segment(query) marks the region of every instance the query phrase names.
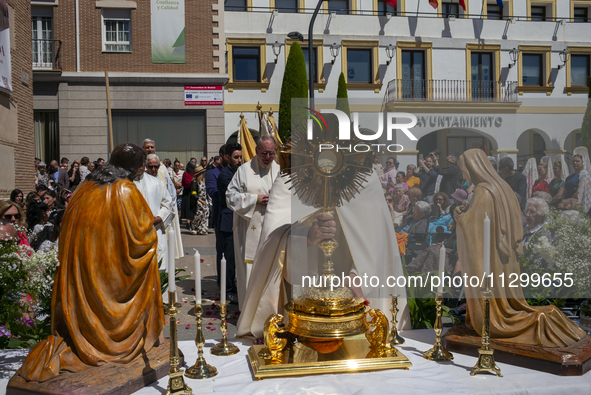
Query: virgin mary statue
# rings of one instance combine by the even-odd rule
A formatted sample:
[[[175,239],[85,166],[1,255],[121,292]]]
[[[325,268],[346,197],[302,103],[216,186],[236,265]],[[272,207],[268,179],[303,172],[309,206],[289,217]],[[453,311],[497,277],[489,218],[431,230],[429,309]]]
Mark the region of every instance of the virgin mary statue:
[[[513,273],[520,274],[518,255],[523,253],[522,246],[523,231],[519,203],[510,186],[497,174],[484,152],[478,148],[466,151],[460,158],[458,164],[465,179],[475,185],[474,193],[467,211],[461,214],[456,213],[458,240],[458,254],[465,274],[482,278],[483,272],[483,237],[485,213],[491,220],[491,238],[490,269],[493,276],[493,296],[490,307],[490,327],[491,337],[506,342],[547,347],[565,347],[577,342],[586,336],[585,332],[569,319],[555,306],[530,307],[526,301],[521,287],[509,287],[508,277]],[[466,287],[467,303],[466,325],[481,335],[483,320],[483,303],[478,289]],[[500,283],[500,278],[504,275],[504,288]]]

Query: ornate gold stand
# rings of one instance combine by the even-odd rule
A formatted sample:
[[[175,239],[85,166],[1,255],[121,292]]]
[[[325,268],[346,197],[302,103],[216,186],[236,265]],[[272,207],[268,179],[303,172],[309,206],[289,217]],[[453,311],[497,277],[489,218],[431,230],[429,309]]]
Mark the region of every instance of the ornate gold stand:
[[[179,313],[173,302],[172,307],[168,308],[169,321],[170,325],[170,364],[171,366],[169,376],[169,383],[165,395],[186,394],[192,395],[192,390],[184,381],[182,369],[178,369],[179,361],[179,356],[177,335],[176,326],[176,316]],[[168,291],[169,301],[175,301],[175,292]]]
[[[202,304],[195,304],[195,310],[197,325],[197,332],[195,342],[198,348],[198,358],[195,364],[186,370],[185,376],[192,379],[205,379],[213,377],[217,375],[217,369],[211,365],[207,364],[203,356],[203,347],[205,342],[202,330],[202,319],[203,309]]]
[[[227,329],[226,314],[228,301],[224,303],[220,303],[220,319],[221,317],[220,329],[222,333],[222,338],[221,342],[215,345],[210,351],[213,355],[220,356],[228,356],[236,354],[240,351],[238,347],[227,340]]]
[[[492,294],[489,283],[489,279],[487,276],[485,289],[483,290],[484,306],[484,316],[481,340],[482,347],[478,350],[479,356],[477,363],[472,369],[471,375],[473,376],[479,373],[486,372],[494,372],[497,376],[502,377],[500,369],[496,364],[493,356],[494,350],[490,346],[490,299]]]
[[[397,315],[399,311],[397,307],[397,299],[398,295],[392,295],[392,306],[391,310],[392,316],[392,326],[390,334],[390,341],[388,344],[390,348],[394,348],[397,344],[398,345],[404,344],[405,339],[399,336],[397,329]]]
[[[441,343],[442,323],[442,305],[443,295],[440,293],[436,293],[437,315],[435,324],[434,328],[436,335],[436,342],[433,348],[423,353],[423,357],[426,359],[436,361],[446,361],[453,360],[453,356],[451,353],[444,349]]]

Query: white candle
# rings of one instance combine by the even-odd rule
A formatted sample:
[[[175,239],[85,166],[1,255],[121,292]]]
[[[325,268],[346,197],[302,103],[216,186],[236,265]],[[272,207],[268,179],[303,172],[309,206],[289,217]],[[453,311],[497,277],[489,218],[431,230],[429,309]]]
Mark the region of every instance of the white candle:
[[[201,304],[202,302],[201,281],[201,273],[200,256],[199,252],[195,248],[195,286],[196,304]]]
[[[221,263],[220,284],[220,304],[225,304],[226,302],[226,260],[224,255],[222,255]]]
[[[437,292],[440,294],[444,293],[443,292],[443,288],[445,264],[445,256],[446,250],[443,242],[440,249],[439,262],[439,269],[440,281]]]
[[[176,292],[175,277],[175,236],[174,232],[171,227],[167,233],[168,241],[168,276],[169,292]]]
[[[485,212],[484,226],[483,239],[484,237],[483,260],[483,268],[484,276],[488,276],[490,273],[490,248],[491,248],[490,244],[491,240],[490,233],[491,222],[487,214]]]

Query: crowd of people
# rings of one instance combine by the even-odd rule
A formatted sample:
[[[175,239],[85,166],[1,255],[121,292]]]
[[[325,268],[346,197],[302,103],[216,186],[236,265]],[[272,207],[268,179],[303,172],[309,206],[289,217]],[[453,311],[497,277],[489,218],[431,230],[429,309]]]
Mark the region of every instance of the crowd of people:
[[[99,157],[95,162],[86,157],[74,160],[71,164],[68,158],[62,157],[59,163],[53,159],[48,165],[39,158],[35,158],[35,190],[25,195],[20,189],[13,189],[8,200],[0,202],[0,230],[5,237],[18,237],[19,244],[28,246],[35,250],[47,250],[58,242],[61,220],[73,194],[79,186],[91,173],[105,164],[105,159]],[[220,156],[215,156],[209,160],[205,157],[201,158],[200,165],[196,165],[197,159],[192,157],[186,166],[177,160],[173,163],[168,159],[158,160],[158,167],[163,166],[173,185],[171,192],[174,201],[180,211],[182,196],[188,196],[186,213],[181,218],[187,221],[191,234],[207,234],[208,228],[213,226],[209,221],[212,200],[206,193],[204,181],[206,171],[215,168],[220,162]],[[153,154],[154,142],[148,139],[151,143],[144,141],[144,149],[151,145]],[[145,171],[149,174],[150,164],[146,163]]]
[[[405,256],[408,273],[436,270],[438,249],[444,241],[450,260],[450,274],[461,274],[462,270],[455,250],[456,236],[455,229],[457,216],[466,211],[473,195],[474,186],[464,178],[457,164],[458,158],[452,155],[445,157],[446,167],[439,164],[439,152],[434,151],[424,159],[419,157],[418,166],[408,165],[405,172],[399,169],[399,161],[394,157],[387,158],[386,167],[382,168],[378,154],[374,154],[374,170],[380,177],[385,199],[394,225],[401,254]],[[520,205],[524,235],[521,243],[526,244],[539,232],[552,241],[552,235],[546,233],[545,227],[553,210],[560,212],[559,216],[569,215],[574,216],[584,215],[591,216],[591,182],[589,156],[586,148],[579,147],[574,150],[569,166],[564,155],[557,155],[552,162],[549,157],[544,157],[538,164],[535,158],[530,159],[525,167],[515,168],[514,160],[506,156],[497,161],[495,157],[489,157],[490,164],[513,191]]]

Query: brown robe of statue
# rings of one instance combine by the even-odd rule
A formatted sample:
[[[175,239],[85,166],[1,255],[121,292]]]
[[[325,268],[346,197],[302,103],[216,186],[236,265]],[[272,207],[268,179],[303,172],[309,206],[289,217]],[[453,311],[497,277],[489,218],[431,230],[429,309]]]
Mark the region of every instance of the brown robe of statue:
[[[147,204],[132,181],[120,180],[110,184],[99,185],[89,180],[77,187],[63,219],[59,243],[59,266],[55,279],[52,302],[52,336],[38,344],[28,355],[20,371],[25,380],[46,381],[65,371],[75,372],[108,362],[127,363],[154,346],[164,326],[164,319],[157,258],[157,234],[152,225],[153,217]]]
[[[509,185],[497,174],[484,152],[478,148],[467,151],[460,157],[458,164],[467,180],[475,185],[474,193],[467,211],[457,219],[458,252],[464,274],[481,278],[483,273],[483,233],[485,212],[491,220],[491,271],[494,275],[493,299],[491,299],[490,324],[491,338],[497,339],[507,342],[547,347],[564,347],[573,344],[586,336],[585,332],[569,319],[555,306],[531,307],[525,300],[521,287],[512,288],[508,287],[509,274],[514,273],[521,274],[517,255],[522,253],[522,242],[523,232],[520,207],[516,197]],[[477,289],[466,287],[467,309],[466,324],[481,335],[483,320],[483,303],[480,293]],[[501,288],[498,282],[500,273],[505,273],[505,287]]]

